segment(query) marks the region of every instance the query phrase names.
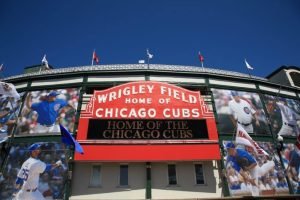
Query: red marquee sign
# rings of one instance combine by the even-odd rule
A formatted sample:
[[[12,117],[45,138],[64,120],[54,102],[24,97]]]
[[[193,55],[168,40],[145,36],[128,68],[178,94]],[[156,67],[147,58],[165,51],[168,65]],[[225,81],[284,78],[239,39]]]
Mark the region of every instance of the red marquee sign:
[[[118,151],[123,148],[129,149],[133,147],[128,144],[168,144],[193,143],[199,144],[204,143],[210,145],[214,144],[213,148],[218,150],[218,138],[216,126],[213,113],[209,109],[200,95],[200,91],[190,91],[180,87],[166,83],[150,81],[141,81],[139,82],[132,82],[124,84],[104,90],[98,91],[94,91],[94,93],[86,103],[83,103],[83,109],[81,113],[78,130],[77,138],[82,144],[89,143],[86,149],[96,149],[101,148],[102,154],[104,149],[108,149],[102,144],[120,144],[112,149]],[[75,159],[80,160],[91,160],[91,158],[107,160],[107,156],[105,159],[93,152],[92,155],[76,155]],[[193,134],[199,130],[206,130],[206,135],[201,133]],[[179,145],[180,151],[184,152],[185,147]],[[122,160],[118,154],[118,158],[111,158],[111,160]],[[219,152],[214,158],[220,158]],[[143,152],[146,154],[152,155],[151,152]],[[170,145],[162,148],[172,148]],[[127,160],[131,157],[126,156]],[[194,128],[200,126],[203,128]],[[135,145],[134,149],[139,147]],[[92,147],[91,143],[96,146]],[[151,159],[155,160],[156,156]],[[133,156],[131,159],[136,160]],[[196,146],[192,148],[200,148]],[[151,160],[150,156],[147,160]],[[159,149],[154,150],[159,152]],[[145,148],[141,145],[141,148]]]
[[[213,113],[209,111],[203,100],[201,99],[199,91],[191,91],[172,85],[165,83],[149,81],[144,81],[140,82],[133,82],[114,87],[106,90],[98,91],[94,91],[94,94],[87,106],[85,111],[81,113],[81,118],[120,119],[196,119],[209,118],[213,117]]]

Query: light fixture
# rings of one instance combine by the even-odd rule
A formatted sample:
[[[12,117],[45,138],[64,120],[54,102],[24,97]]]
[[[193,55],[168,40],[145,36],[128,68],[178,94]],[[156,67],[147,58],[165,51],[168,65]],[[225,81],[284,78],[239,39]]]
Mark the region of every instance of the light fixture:
[[[277,140],[277,149],[279,155],[280,153],[283,149],[283,137],[280,135],[278,135]]]

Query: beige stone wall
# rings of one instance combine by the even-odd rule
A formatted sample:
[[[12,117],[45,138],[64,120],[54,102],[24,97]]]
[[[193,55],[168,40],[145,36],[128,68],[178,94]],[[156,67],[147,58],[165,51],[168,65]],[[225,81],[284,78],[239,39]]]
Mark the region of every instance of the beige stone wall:
[[[177,180],[178,184],[174,186],[168,185],[168,171],[167,167],[169,163],[151,163],[152,191],[152,199],[178,199],[201,198],[207,198],[212,197],[216,198],[221,197],[221,189],[219,186],[219,175],[215,161],[205,161],[201,162],[174,162],[169,164],[176,164]],[[70,198],[72,200],[97,199],[145,199],[146,195],[146,163],[129,163],[129,187],[119,187],[119,170],[120,163],[101,163],[101,187],[89,187],[92,163],[76,163],[74,170],[72,184],[72,194]],[[199,163],[203,164],[205,183],[204,185],[196,185],[194,164]]]
[[[101,175],[102,175],[100,187],[89,187],[89,183],[91,174],[91,169],[92,163],[76,163],[74,170],[72,184],[72,195],[70,199],[74,200],[77,199],[79,200],[88,199],[145,199],[146,176],[145,163],[129,163],[128,173],[129,177],[129,187],[120,187],[119,184],[119,163],[101,163]]]
[[[212,197],[216,198],[221,197],[221,189],[219,186],[219,175],[215,161],[204,161],[202,162],[183,162],[169,163],[172,164],[176,164],[177,180],[178,185],[172,186],[168,185],[167,163],[152,163],[152,199],[178,199],[201,198],[208,198]],[[205,185],[196,185],[195,174],[194,164],[199,163],[203,164],[204,175],[205,177]]]

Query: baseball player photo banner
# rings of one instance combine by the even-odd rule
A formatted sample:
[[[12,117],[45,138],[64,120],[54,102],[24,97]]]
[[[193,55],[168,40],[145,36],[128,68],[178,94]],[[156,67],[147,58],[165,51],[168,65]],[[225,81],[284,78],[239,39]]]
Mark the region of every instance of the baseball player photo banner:
[[[67,89],[48,90],[38,91],[33,91],[28,93],[25,99],[21,114],[21,118],[23,123],[18,124],[17,129],[15,133],[16,136],[33,135],[48,134],[60,134],[60,129],[59,124],[61,124],[72,133],[73,131],[78,103],[79,95],[79,89],[75,88],[69,88]]]
[[[281,152],[283,163],[287,173],[287,175],[291,184],[292,189],[295,194],[300,194],[300,178],[299,174],[300,160],[300,149],[295,144],[287,143],[288,144],[283,144],[283,149]]]
[[[212,89],[217,115],[218,125],[218,129],[221,134],[225,134],[234,133],[237,129],[236,125],[239,124],[250,134],[261,135],[266,135],[270,134],[270,130],[268,126],[265,113],[263,109],[262,101],[260,99],[258,94],[249,92],[230,90],[216,89]]]
[[[8,97],[12,97],[16,99],[20,99],[20,95],[19,94],[16,90],[15,86],[14,85],[10,83],[0,82],[0,94],[3,95],[7,96]]]
[[[231,196],[253,196],[276,195],[289,194],[289,188],[285,176],[284,171],[281,166],[280,159],[276,153],[275,155],[274,145],[269,142],[255,142],[265,153],[260,154],[255,150],[253,146],[249,145],[249,146],[244,143],[238,143],[230,141],[223,141],[223,145],[225,150],[224,155],[225,176],[226,176],[229,189]]]
[[[9,138],[7,137],[11,136],[14,131],[16,127],[16,124],[21,123],[22,123],[18,118],[22,102],[21,99],[23,97],[24,93],[16,93],[16,89],[12,90],[15,91],[13,93],[1,92],[1,88],[0,91],[0,143],[4,142]]]
[[[0,200],[23,200],[28,199],[33,200],[56,199],[63,199],[65,190],[64,186],[67,180],[68,162],[70,151],[61,143],[22,143],[13,145],[10,149],[9,155],[3,170],[2,176],[0,178]]]
[[[285,136],[298,136],[300,133],[300,102],[297,100],[279,97],[268,95],[264,95],[266,105],[268,114],[269,114],[271,123],[272,130],[274,134]]]

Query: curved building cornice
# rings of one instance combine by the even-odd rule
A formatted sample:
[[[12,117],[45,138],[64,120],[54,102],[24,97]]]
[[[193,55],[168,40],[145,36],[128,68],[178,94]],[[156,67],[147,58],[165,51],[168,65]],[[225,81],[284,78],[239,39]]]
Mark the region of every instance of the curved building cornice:
[[[249,78],[249,74],[247,74],[231,71],[223,70],[215,68],[209,68],[205,67],[205,68],[194,66],[175,65],[155,64],[150,64],[149,66],[146,64],[113,64],[109,65],[77,66],[52,69],[39,72],[28,73],[19,75],[12,76],[2,79],[6,81],[28,78],[39,76],[50,75],[54,75],[74,73],[99,72],[110,71],[117,72],[121,72],[142,71],[140,72],[150,71],[178,73],[205,74],[210,75],[229,76],[239,78]],[[260,77],[254,76],[250,77],[259,80],[267,81],[267,79]]]

